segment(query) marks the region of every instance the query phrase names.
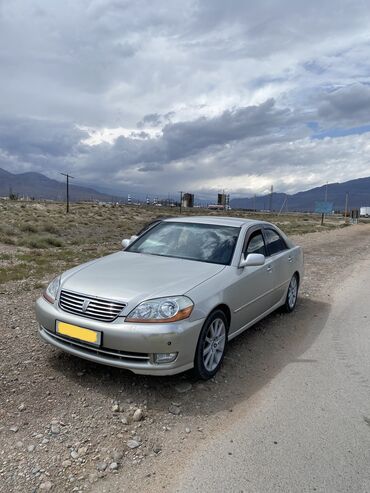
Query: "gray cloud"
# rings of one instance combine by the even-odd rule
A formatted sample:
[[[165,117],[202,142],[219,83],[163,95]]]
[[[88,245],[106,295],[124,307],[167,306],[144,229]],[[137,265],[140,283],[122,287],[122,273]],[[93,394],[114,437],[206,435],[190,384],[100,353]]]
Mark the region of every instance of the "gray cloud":
[[[136,126],[141,129],[147,126],[154,127],[162,127],[167,124],[170,123],[175,115],[175,113],[176,112],[172,111],[167,113],[162,115],[163,114],[156,113],[145,115],[142,119],[142,120],[137,123]]]
[[[169,124],[163,128],[163,137],[168,153],[169,160],[177,159],[191,155],[211,146],[221,146],[233,141],[263,135],[268,136],[277,132],[287,132],[293,124],[299,124],[298,120],[289,109],[279,109],[275,107],[274,99],[270,99],[257,106],[252,106],[225,111],[219,116],[207,119],[203,117],[193,121]]]
[[[93,147],[90,152],[86,154],[83,167],[86,172],[95,169],[104,160],[105,170],[115,174],[123,168],[148,173],[165,170],[167,172],[179,162],[193,158],[197,160],[200,156],[217,151],[238,141],[248,141],[250,146],[261,145],[261,137],[265,144],[274,140],[290,139],[294,136],[305,136],[308,132],[299,121],[299,117],[286,108],[277,108],[274,101],[270,99],[260,105],[224,111],[221,115],[208,118],[204,117],[185,122],[166,124],[160,137],[148,138],[148,134],[144,133],[145,141],[134,138],[119,137],[112,146],[107,144]]]
[[[323,100],[318,108],[318,115],[324,120],[333,122],[339,126],[352,124],[359,125],[365,123],[370,123],[370,86],[362,84],[354,84],[323,95]]]
[[[147,125],[154,127],[156,127],[160,126],[162,122],[162,118],[160,114],[156,113],[152,114],[145,115],[141,121],[137,123],[137,127],[139,128],[143,128]]]
[[[21,159],[26,160],[34,157],[47,156],[50,158],[63,157],[79,152],[78,150],[82,148],[80,141],[88,136],[86,132],[76,128],[75,126],[67,123],[33,119],[25,119],[11,117],[0,119],[0,148],[7,151],[10,154],[16,155]]]

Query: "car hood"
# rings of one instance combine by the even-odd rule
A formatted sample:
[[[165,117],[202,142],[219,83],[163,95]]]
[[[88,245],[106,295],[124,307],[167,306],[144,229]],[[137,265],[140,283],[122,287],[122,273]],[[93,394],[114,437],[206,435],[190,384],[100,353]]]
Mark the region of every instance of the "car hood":
[[[119,252],[75,268],[65,274],[62,278],[62,284],[61,288],[90,296],[122,301],[128,304],[127,308],[131,308],[142,300],[151,298],[175,295],[181,295],[223,270],[225,266],[221,265],[174,258],[127,252]]]

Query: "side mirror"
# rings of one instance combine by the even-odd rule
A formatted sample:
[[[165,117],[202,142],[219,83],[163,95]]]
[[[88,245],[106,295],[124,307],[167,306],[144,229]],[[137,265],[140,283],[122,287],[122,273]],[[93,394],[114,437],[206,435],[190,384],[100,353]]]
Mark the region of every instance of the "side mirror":
[[[261,254],[251,253],[249,254],[248,254],[246,258],[242,258],[240,262],[239,267],[243,268],[249,266],[260,266],[264,265],[265,261],[265,256]]]
[[[139,237],[135,235],[133,235],[129,238],[131,239],[123,239],[121,243],[123,248],[125,249],[125,248],[135,240]]]
[[[128,239],[123,239],[121,243],[124,250],[130,243],[130,240]]]

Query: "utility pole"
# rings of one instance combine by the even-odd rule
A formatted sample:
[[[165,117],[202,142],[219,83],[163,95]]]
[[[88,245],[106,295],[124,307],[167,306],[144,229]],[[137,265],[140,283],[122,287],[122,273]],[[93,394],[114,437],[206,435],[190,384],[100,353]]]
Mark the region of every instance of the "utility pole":
[[[270,193],[269,202],[269,210],[271,214],[272,211],[272,207],[273,191],[273,185],[271,185]]]
[[[66,212],[69,213],[69,180],[70,178],[74,179],[74,177],[68,174],[64,173],[60,173],[61,175],[66,176],[66,199],[67,203],[66,208]]]
[[[327,202],[328,190],[328,182],[326,182],[325,189],[325,202]],[[324,224],[325,213],[323,211],[321,218],[321,226],[325,225]]]
[[[253,211],[256,212],[256,194],[254,194],[253,203]]]
[[[180,215],[182,212],[182,203],[183,195],[183,191],[178,192],[180,193]]]
[[[347,191],[345,201],[345,223],[347,223],[347,219],[348,207],[348,203],[349,195]]]

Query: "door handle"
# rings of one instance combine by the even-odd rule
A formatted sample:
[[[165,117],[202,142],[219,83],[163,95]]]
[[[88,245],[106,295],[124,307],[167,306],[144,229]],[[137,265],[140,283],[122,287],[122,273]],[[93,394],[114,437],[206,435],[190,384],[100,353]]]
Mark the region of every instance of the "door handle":
[[[272,271],[272,267],[270,266],[268,266],[266,270],[268,271],[266,272],[271,272]]]

